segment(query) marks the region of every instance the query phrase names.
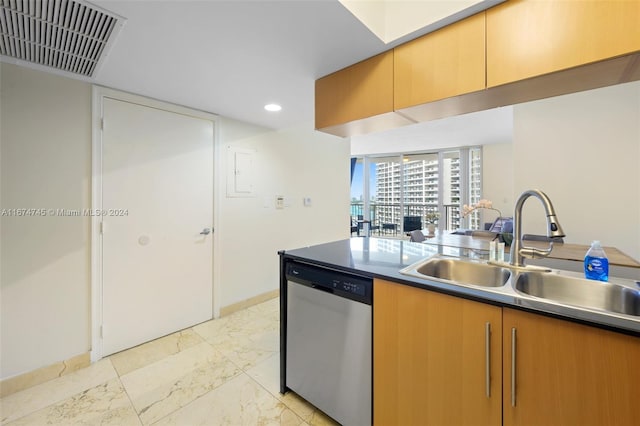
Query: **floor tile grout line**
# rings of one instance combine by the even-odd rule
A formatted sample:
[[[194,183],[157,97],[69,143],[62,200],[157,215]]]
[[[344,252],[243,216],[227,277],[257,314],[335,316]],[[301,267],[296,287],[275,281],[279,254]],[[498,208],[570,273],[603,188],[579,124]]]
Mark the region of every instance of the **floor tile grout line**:
[[[119,356],[128,352],[130,353],[134,353],[141,348],[172,336],[177,336],[176,346],[177,351],[166,355],[164,358],[187,350],[205,341],[205,338],[195,331],[195,326],[191,326],[177,331],[173,333],[163,336],[141,344],[104,357],[103,359],[109,358],[112,362],[112,364],[118,375],[120,377],[151,364],[140,365],[132,369],[121,374],[114,362],[114,357]],[[179,336],[188,331],[193,332],[201,341],[189,347],[180,347],[180,338]],[[154,362],[160,361],[162,358],[155,361]]]
[[[224,357],[244,373],[252,381],[263,389],[280,403],[281,403],[288,409],[298,418],[304,423],[308,423],[298,412],[278,395],[273,394],[273,393],[250,375],[248,371],[265,362],[270,358],[279,354],[279,350],[274,352],[268,357],[255,364],[250,364],[246,366],[240,365],[227,356],[224,352],[221,352]],[[259,316],[264,317],[273,315],[275,310]],[[208,339],[201,335],[209,345],[213,346]],[[256,319],[251,319],[244,324],[248,324],[254,321]],[[315,407],[313,407],[314,411]]]
[[[298,412],[295,408],[288,404],[284,399],[284,395],[277,391],[277,395],[272,392],[263,385],[249,374],[245,371],[249,378],[255,382],[259,386],[264,389],[264,390],[275,398],[287,408],[295,414],[303,423],[308,424],[307,420],[300,414]],[[268,358],[251,367],[250,370],[256,367],[260,364],[267,362],[271,357],[275,356],[279,356],[279,352],[276,352],[275,354]],[[313,409],[314,411],[318,409],[317,408],[305,400]]]
[[[184,409],[190,405],[194,404],[195,402],[233,380],[243,375],[255,384],[261,388],[269,395],[289,410],[304,424],[309,424],[294,408],[290,406],[284,401],[276,396],[244,370],[235,363],[223,355],[227,360],[233,364],[239,369],[239,373],[227,379],[226,381],[211,389],[205,393],[190,401],[187,405],[182,406],[151,423],[147,425],[140,419],[143,426],[151,426],[159,422],[177,412]],[[267,361],[265,359],[261,362]],[[256,367],[254,365],[250,368]]]
[[[200,395],[183,406],[179,407],[174,410],[151,423],[147,424],[143,423],[141,419],[141,424],[144,426],[151,426],[161,421],[179,411],[184,409],[189,406],[193,404],[200,399],[206,396],[210,393],[218,389],[232,380],[237,378],[243,374],[247,375],[244,371],[239,368],[238,374],[233,375],[223,382],[201,395]]]
[[[118,384],[125,394],[132,410],[133,410],[140,424],[145,425],[133,402],[132,397],[122,381],[122,377],[135,371],[178,354],[189,348],[180,348],[179,340],[177,343],[177,352],[166,356],[149,364],[138,367],[121,375],[109,355],[101,359],[107,361],[113,371],[114,376],[94,384],[87,389],[83,389],[71,395],[57,399],[42,407],[37,408],[11,420],[8,422],[14,422],[43,410],[50,409],[54,406],[66,400],[71,399],[82,393],[116,379]],[[247,371],[266,360],[262,360],[256,365],[250,364],[246,365],[235,362],[222,351],[218,349],[210,342],[208,338],[197,331],[196,328],[199,324],[176,332],[181,333],[186,330],[190,330],[202,340],[198,344],[206,343],[212,351],[214,351],[238,370],[238,373],[232,376],[185,405],[187,406],[233,379],[244,374],[252,381],[262,388],[270,395],[294,413],[302,422],[307,423],[296,411],[277,396],[272,393],[249,375]],[[252,323],[258,320],[270,317],[277,313],[278,308],[262,311],[248,307],[246,317],[237,324],[239,328]],[[179,410],[184,407],[180,407],[152,423],[155,423]],[[208,320],[200,324],[223,319],[222,318]],[[36,387],[37,385],[21,391],[29,391]],[[274,356],[278,353],[277,351],[268,357]],[[55,378],[43,383],[50,382],[58,378]],[[3,420],[2,424],[6,424]],[[269,301],[262,303],[269,303]]]
[[[244,370],[229,358],[221,351],[215,348],[210,342],[203,338],[203,341],[197,344],[205,344],[214,352],[237,369],[237,373],[229,377],[224,381],[215,386],[184,405],[179,407],[150,423],[145,423],[137,409],[123,383],[123,386],[132,405],[134,410],[140,421],[141,425],[145,426],[149,426],[159,422],[165,418],[186,407],[232,380],[236,378],[242,374],[246,374]],[[160,360],[154,362],[160,362],[172,356],[178,355],[177,354],[172,354]],[[154,363],[152,363],[140,368],[146,367]]]
[[[118,380],[123,390],[126,395],[132,409],[138,419],[140,425],[144,425],[142,419],[139,414],[127,389],[122,381],[120,376],[118,376]]]
[[[4,425],[12,423],[43,410],[49,409],[62,402],[73,398],[80,394],[97,387],[105,384],[112,380],[116,379],[120,380],[118,374],[113,365],[109,359],[109,364],[114,371],[116,377],[112,377],[94,384],[85,390],[84,385],[81,390],[65,397],[61,397],[48,404],[8,421],[0,420],[0,425]],[[23,390],[11,395],[15,395],[19,393],[31,391],[35,388],[58,379],[65,378],[69,379],[71,375],[83,370],[78,370],[74,372],[64,376],[57,377],[42,383]]]

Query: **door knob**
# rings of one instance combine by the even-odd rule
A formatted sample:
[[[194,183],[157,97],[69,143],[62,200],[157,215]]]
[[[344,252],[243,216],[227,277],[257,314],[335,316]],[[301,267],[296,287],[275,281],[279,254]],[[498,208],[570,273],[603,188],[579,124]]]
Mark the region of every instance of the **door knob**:
[[[211,229],[209,228],[205,228],[199,233],[202,235],[208,235],[211,231]]]

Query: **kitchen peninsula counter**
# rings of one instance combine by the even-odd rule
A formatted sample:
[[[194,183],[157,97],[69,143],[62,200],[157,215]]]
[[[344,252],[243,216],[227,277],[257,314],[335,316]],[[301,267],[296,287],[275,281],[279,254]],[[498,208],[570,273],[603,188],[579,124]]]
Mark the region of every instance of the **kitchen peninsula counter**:
[[[504,307],[510,307],[570,320],[640,336],[640,317],[611,313],[556,304],[545,300],[521,296],[513,290],[505,292],[495,291],[488,288],[452,284],[438,280],[416,278],[400,273],[401,269],[432,256],[437,255],[451,256],[469,260],[486,260],[488,253],[476,249],[410,242],[405,240],[354,237],[354,238],[280,252],[281,265],[288,259],[325,267],[339,271],[355,273],[367,277],[376,278],[465,298]],[[554,264],[553,268],[562,269],[567,275],[580,276],[575,272],[568,272]],[[640,267],[637,274],[640,278]]]

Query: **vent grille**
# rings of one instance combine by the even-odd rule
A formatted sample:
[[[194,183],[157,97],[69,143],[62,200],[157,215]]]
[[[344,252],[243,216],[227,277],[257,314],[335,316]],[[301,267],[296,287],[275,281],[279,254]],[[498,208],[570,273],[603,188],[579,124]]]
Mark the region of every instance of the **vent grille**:
[[[101,59],[122,25],[119,17],[80,0],[1,0],[0,19],[0,54],[12,58],[87,77],[93,77],[99,67]]]

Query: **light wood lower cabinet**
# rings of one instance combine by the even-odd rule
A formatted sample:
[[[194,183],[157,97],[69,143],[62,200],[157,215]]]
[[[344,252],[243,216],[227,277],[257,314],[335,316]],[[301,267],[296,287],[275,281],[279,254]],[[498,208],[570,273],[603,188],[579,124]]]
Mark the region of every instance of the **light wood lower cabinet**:
[[[382,426],[439,425],[501,425],[501,396],[502,378],[501,343],[501,308],[381,280],[375,280],[374,292],[374,424]]]
[[[374,377],[374,426],[479,425],[563,425],[603,425],[630,426],[640,424],[638,413],[640,389],[640,338],[522,311],[494,306],[382,280],[374,280]],[[487,323],[491,331],[487,340]]]
[[[630,426],[640,424],[640,418],[638,414],[640,379],[640,339],[592,327],[515,310],[504,308],[503,318],[504,402],[504,425],[582,425],[603,425]],[[515,349],[515,370],[512,370],[512,350]]]

